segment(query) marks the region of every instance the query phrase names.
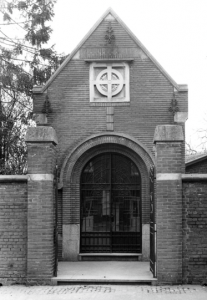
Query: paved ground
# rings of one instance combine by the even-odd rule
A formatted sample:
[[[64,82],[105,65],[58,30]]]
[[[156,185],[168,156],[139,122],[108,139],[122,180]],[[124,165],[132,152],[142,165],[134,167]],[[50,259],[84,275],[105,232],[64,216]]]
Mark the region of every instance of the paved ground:
[[[6,300],[10,299],[21,300],[88,300],[94,299],[99,300],[135,300],[133,299],[153,300],[207,300],[207,287],[187,285],[183,286],[159,286],[159,287],[143,285],[66,285],[64,286],[36,286],[32,287],[20,286],[4,286],[0,287],[0,300]]]

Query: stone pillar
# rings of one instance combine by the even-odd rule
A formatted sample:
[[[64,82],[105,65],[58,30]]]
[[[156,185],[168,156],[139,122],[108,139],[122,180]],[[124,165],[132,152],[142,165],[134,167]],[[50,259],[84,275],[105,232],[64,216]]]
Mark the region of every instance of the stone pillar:
[[[54,206],[54,179],[56,160],[56,151],[57,139],[55,131],[52,127],[41,126],[37,127],[29,127],[27,133],[26,138],[28,150],[28,217],[27,221],[28,233],[27,256],[27,278],[38,281],[39,280],[46,282],[53,276],[54,270],[55,253],[54,248],[54,220],[55,215]]]
[[[156,146],[156,212],[157,234],[157,276],[160,283],[173,284],[178,284],[182,282],[182,182],[181,177],[183,160],[182,143],[184,139],[182,127],[177,125],[160,125],[156,127],[154,138],[154,142]]]

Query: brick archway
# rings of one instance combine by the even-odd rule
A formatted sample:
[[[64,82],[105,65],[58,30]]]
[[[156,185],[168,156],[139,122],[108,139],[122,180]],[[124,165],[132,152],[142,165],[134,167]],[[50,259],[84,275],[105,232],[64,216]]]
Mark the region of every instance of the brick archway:
[[[93,135],[89,137],[76,146],[65,158],[61,168],[60,175],[60,181],[62,185],[66,179],[67,181],[70,177],[73,168],[76,162],[84,153],[90,149],[99,145],[108,144],[113,144],[122,145],[132,150],[140,156],[145,163],[148,170],[150,167],[150,165],[155,164],[154,158],[147,148],[140,142],[136,139],[127,134],[117,133],[110,133],[106,133]]]
[[[137,166],[140,172],[142,180],[142,213],[143,217],[142,224],[149,224],[149,181],[148,176],[150,167],[154,162],[153,158],[146,149],[145,147],[132,138],[126,135],[108,133],[90,137],[75,148],[66,158],[62,167],[60,176],[63,186],[63,258],[67,260],[77,260],[79,251],[79,238],[80,230],[79,226],[80,222],[80,179],[81,173],[85,165],[90,159],[99,154],[109,152],[114,152],[122,154],[130,158]],[[69,245],[73,250],[68,251]],[[68,235],[70,231],[73,235]]]

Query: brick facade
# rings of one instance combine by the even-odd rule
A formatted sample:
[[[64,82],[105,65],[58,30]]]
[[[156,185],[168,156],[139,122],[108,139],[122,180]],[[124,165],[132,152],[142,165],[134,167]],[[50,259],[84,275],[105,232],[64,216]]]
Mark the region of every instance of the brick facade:
[[[187,117],[187,86],[177,85],[124,24],[112,11],[108,11],[60,67],[45,86],[34,88],[34,109],[38,127],[29,129],[27,136],[28,150],[28,185],[21,183],[21,191],[26,191],[21,197],[22,209],[20,215],[23,235],[22,248],[27,258],[20,260],[20,275],[30,280],[50,280],[54,273],[55,262],[54,231],[55,208],[54,203],[54,176],[56,162],[58,166],[58,207],[59,259],[76,261],[79,259],[80,246],[80,179],[83,169],[87,162],[99,154],[108,153],[117,153],[125,156],[131,160],[139,170],[141,176],[142,216],[142,253],[141,260],[149,260],[149,241],[150,203],[149,172],[151,165],[156,167],[156,198],[157,252],[157,273],[158,283],[172,284],[201,282],[200,267],[201,274],[205,274],[205,251],[201,249],[205,244],[204,229],[206,225],[205,205],[206,183],[182,183],[182,175],[185,169],[184,154],[184,141],[185,121]],[[92,63],[108,64],[117,62],[127,64],[129,71],[129,79],[130,101],[90,101],[90,67]],[[106,42],[105,34],[110,25],[116,38],[112,44]],[[197,168],[187,167],[187,173],[206,173],[206,166]],[[14,276],[15,272],[10,271],[11,262],[8,254],[6,260],[7,276]],[[46,114],[42,113],[46,98],[50,102],[52,111]],[[172,113],[171,101],[176,98],[180,112]],[[6,206],[3,199],[3,209],[12,210],[13,206]],[[192,210],[193,206],[199,217],[196,221]],[[5,196],[9,193],[6,187]],[[14,216],[13,223],[17,222]],[[15,199],[10,201],[15,204]]]
[[[149,186],[148,182],[149,172],[149,165],[154,163],[153,140],[154,132],[157,125],[166,124],[174,124],[175,118],[170,109],[172,98],[176,97],[179,107],[179,114],[186,114],[188,109],[187,104],[187,89],[176,84],[118,17],[113,11],[104,15],[100,21],[83,40],[80,45],[63,64],[50,80],[46,86],[34,89],[34,112],[40,121],[46,95],[51,105],[52,112],[48,113],[46,125],[54,128],[57,134],[59,142],[58,149],[58,167],[61,179],[59,187],[62,188],[62,208],[63,214],[61,218],[63,227],[73,225],[75,229],[80,222],[80,201],[79,186],[81,170],[89,157],[89,150],[94,156],[103,151],[113,151],[113,147],[129,157],[134,150],[134,161],[139,170],[145,170],[142,174],[143,181],[142,196],[142,224],[149,227]],[[90,102],[90,64],[123,63],[129,67],[129,79],[130,101],[126,102],[116,101]],[[123,136],[127,136],[143,148],[145,152],[142,156],[133,149],[133,143],[121,142]],[[100,150],[96,144],[85,148],[85,140],[89,146],[95,135],[105,135],[105,142],[100,140]],[[111,26],[115,39],[113,43],[108,43],[105,38],[109,26]],[[60,231],[59,240],[63,240],[63,257],[70,257],[64,253],[64,246],[69,248],[68,244]],[[118,138],[110,146],[111,132]],[[76,178],[73,172],[78,166],[80,171]],[[74,248],[78,254],[78,241],[74,242],[73,238]],[[184,122],[182,118],[178,118],[177,122],[184,127]],[[184,151],[182,151],[182,166],[184,166]],[[147,161],[147,156],[151,157],[151,163]],[[78,258],[76,254],[72,259]],[[80,146],[84,151],[80,151]],[[80,165],[80,161],[85,162]]]
[[[149,152],[152,152],[154,131],[156,126],[160,124],[174,124],[174,119],[173,115],[169,110],[174,90],[174,86],[141,48],[137,44],[130,35],[116,19],[109,21],[104,18],[99,25],[77,51],[77,52],[58,74],[43,93],[34,94],[34,113],[41,114],[44,104],[45,96],[47,93],[53,112],[48,114],[48,125],[51,125],[56,131],[59,141],[58,161],[61,168],[66,155],[72,151],[80,142],[94,134],[106,132],[107,128],[106,115],[106,106],[114,105],[114,132],[118,132],[131,135],[146,146]],[[132,61],[128,62],[130,70],[130,103],[90,103],[89,78],[90,62],[86,61],[88,58],[96,60],[112,59],[116,60],[132,59]],[[187,91],[177,91],[176,94],[179,104],[179,110],[182,112],[187,112]],[[106,44],[104,37],[110,23],[114,31],[115,39],[115,44],[111,45]]]

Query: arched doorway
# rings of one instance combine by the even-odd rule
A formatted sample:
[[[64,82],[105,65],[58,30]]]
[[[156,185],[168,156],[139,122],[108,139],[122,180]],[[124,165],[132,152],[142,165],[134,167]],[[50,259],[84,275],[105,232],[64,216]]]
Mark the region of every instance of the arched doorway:
[[[116,133],[101,133],[103,134],[94,135],[89,137],[69,152],[64,161],[61,169],[59,186],[62,185],[62,224],[60,238],[59,248],[62,255],[63,260],[68,261],[78,261],[82,252],[81,241],[81,222],[80,218],[81,214],[81,195],[80,180],[82,177],[83,171],[87,164],[96,157],[103,154],[110,153],[119,154],[129,159],[137,166],[140,177],[140,185],[141,183],[140,193],[141,199],[140,204],[141,208],[140,215],[140,221],[141,225],[140,232],[136,232],[140,240],[140,245],[139,260],[147,261],[149,258],[150,240],[149,221],[150,213],[149,172],[150,166],[154,164],[154,161],[152,156],[145,146],[138,140],[128,135]],[[98,255],[94,253],[93,257]]]
[[[80,252],[83,253],[140,253],[142,248],[141,241],[142,241],[141,224],[141,178],[139,170],[133,161],[129,158],[119,153],[111,152],[106,152],[91,158],[84,167],[81,174],[80,187]]]

